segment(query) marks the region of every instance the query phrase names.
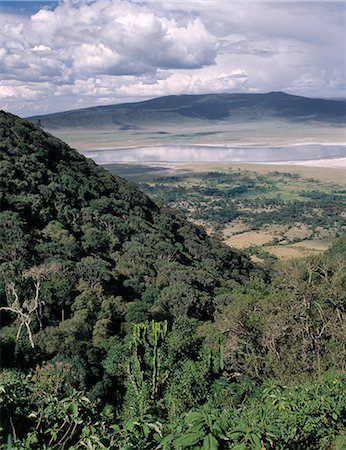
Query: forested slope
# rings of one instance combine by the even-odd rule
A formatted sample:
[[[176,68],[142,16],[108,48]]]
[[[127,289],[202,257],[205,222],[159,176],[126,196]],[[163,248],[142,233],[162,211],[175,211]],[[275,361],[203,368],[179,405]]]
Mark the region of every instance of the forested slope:
[[[134,186],[110,174],[36,126],[13,115],[0,112],[0,271],[1,347],[0,403],[1,409],[0,448],[31,449],[219,449],[311,449],[342,448],[345,430],[346,404],[344,400],[346,347],[345,318],[345,263],[344,242],[336,243],[330,253],[310,260],[291,263],[267,270],[256,267],[245,257],[208,237],[203,230],[189,223],[175,211],[156,204]]]

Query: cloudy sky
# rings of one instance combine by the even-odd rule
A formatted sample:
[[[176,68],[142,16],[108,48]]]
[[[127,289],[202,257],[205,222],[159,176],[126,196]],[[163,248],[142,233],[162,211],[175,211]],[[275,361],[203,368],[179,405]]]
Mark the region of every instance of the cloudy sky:
[[[135,101],[169,94],[223,92],[253,92],[284,91],[288,93],[317,97],[337,98],[346,96],[346,5],[345,1],[327,2],[237,1],[213,0],[177,1],[95,0],[70,0],[59,2],[0,1],[0,108],[22,115],[59,111],[95,105]]]

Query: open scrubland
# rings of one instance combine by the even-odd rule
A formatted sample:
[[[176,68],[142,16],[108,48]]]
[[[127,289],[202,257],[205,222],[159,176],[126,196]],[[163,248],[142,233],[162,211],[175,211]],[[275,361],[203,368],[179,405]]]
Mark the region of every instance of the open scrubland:
[[[137,181],[146,192],[155,198],[162,198],[164,202],[185,212],[188,218],[203,226],[211,234],[216,234],[229,246],[240,249],[261,258],[271,255],[281,258],[296,258],[318,253],[327,249],[336,237],[344,233],[346,229],[346,206],[345,171],[341,169],[319,168],[303,166],[247,164],[192,164],[186,165],[170,166],[167,172],[158,173],[163,167],[142,167],[113,165],[107,166],[110,171],[124,170],[125,176]]]
[[[275,119],[271,121],[265,120],[255,120],[247,122],[212,121],[190,120],[180,120],[176,123],[168,123],[150,124],[136,130],[131,129],[118,129],[118,127],[95,128],[92,126],[86,129],[76,127],[75,129],[68,128],[50,129],[47,125],[47,130],[51,131],[57,136],[79,150],[90,149],[136,147],[182,144],[187,142],[191,145],[219,145],[254,146],[275,146],[306,143],[339,143],[345,141],[345,130],[342,124],[327,124],[304,122],[300,124],[291,121]]]

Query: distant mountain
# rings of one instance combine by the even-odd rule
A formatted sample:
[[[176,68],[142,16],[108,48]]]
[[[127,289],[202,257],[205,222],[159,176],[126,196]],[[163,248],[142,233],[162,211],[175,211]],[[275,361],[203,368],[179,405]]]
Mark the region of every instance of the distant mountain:
[[[145,126],[165,123],[183,123],[197,121],[222,121],[226,122],[251,121],[278,118],[294,121],[316,121],[330,123],[343,123],[346,119],[346,101],[309,98],[291,95],[281,92],[271,92],[264,94],[212,94],[167,96],[140,102],[94,107],[45,115],[31,117],[28,119],[34,122],[40,121],[43,126],[49,129],[70,128],[117,128],[121,130],[145,128]]]

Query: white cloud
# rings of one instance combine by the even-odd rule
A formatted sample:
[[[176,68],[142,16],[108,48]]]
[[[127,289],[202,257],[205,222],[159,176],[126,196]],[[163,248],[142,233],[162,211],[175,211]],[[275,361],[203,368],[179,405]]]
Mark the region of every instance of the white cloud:
[[[53,10],[42,9],[30,15],[16,13],[15,7],[0,14],[0,107],[6,102],[12,111],[26,110],[28,115],[35,109],[61,110],[87,105],[118,102],[171,94],[231,91],[250,92],[280,90],[306,95],[335,97],[345,95],[345,45],[344,22],[346,13],[342,3],[331,2],[232,2],[200,0],[182,2],[114,0],[65,0]]]
[[[20,100],[21,102],[25,101],[29,102],[35,100],[39,100],[49,89],[48,83],[30,83],[24,84],[20,82],[16,81],[8,81],[0,81],[0,98],[7,101],[12,100]]]
[[[112,50],[101,43],[96,45],[88,44],[84,44],[74,49],[73,54],[74,68],[79,71],[104,72],[110,71],[118,66],[121,61],[120,55]]]
[[[217,54],[216,43],[216,38],[208,32],[200,20],[196,19],[185,24],[178,24],[176,20],[158,16],[153,12],[147,11],[146,6],[136,6],[127,2],[117,3],[101,0],[90,4],[74,4],[64,3],[60,5],[53,11],[41,10],[31,18],[30,24],[37,34],[44,37],[44,41],[55,47],[77,73],[85,71],[96,73],[111,73],[115,75],[122,75],[126,73],[142,73],[152,71],[158,68],[178,68],[183,67],[194,68],[213,63]]]

